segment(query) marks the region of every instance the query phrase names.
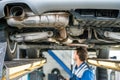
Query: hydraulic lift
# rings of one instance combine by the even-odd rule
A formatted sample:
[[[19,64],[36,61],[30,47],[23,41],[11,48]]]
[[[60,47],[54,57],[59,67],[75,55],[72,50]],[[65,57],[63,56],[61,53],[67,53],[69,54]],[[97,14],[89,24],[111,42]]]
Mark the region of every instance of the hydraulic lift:
[[[0,80],[14,80],[18,79],[23,76],[32,72],[40,68],[41,67],[47,62],[46,58],[34,59],[22,59],[16,60],[18,59],[11,61],[5,61],[4,63],[4,59],[6,51],[7,44],[5,41],[4,43],[0,43]]]
[[[3,69],[3,75],[2,80],[16,80],[27,74],[28,74],[36,70],[41,67],[46,63],[46,59],[44,58],[42,59],[27,59],[17,60],[9,61],[5,61],[4,64],[5,65]],[[5,75],[4,73],[5,71]]]
[[[102,59],[92,58],[88,58],[87,62],[92,65],[100,67],[114,70],[119,71],[120,71],[120,61],[119,60],[107,59]]]

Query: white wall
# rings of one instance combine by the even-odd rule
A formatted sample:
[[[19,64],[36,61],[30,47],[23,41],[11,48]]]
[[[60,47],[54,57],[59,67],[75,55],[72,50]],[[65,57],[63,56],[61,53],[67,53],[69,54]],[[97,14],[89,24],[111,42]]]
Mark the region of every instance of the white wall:
[[[70,76],[64,71],[63,67],[62,69],[61,67],[50,55],[46,52],[43,53],[47,59],[47,63],[43,66],[43,70],[46,75],[45,79],[43,80],[48,80],[48,74],[52,72],[50,71],[54,68],[58,68],[62,74],[65,78],[68,78]],[[56,50],[52,51],[65,63],[63,64],[66,64],[68,68],[69,66],[69,70],[71,68],[71,64],[72,60],[71,62],[72,58],[72,50]]]

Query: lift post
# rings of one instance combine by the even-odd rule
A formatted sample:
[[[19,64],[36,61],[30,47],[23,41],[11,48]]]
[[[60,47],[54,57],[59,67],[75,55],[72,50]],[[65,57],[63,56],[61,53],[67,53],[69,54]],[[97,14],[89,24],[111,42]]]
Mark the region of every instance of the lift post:
[[[6,53],[7,42],[3,42],[5,43],[0,43],[0,80],[2,79],[2,75],[4,62],[5,53]]]

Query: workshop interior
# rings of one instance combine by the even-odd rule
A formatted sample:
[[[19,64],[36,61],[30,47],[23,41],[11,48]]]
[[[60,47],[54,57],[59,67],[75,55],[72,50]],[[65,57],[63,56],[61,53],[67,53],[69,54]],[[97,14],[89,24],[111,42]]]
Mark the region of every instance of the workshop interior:
[[[120,22],[120,1],[118,0],[60,0],[0,0],[0,80],[81,80],[85,76],[85,80],[120,80]],[[94,76],[92,77],[84,74],[87,70],[89,72],[91,71],[90,75]],[[86,68],[82,67],[84,64],[88,66]],[[81,49],[81,53],[79,56],[79,51]],[[78,67],[77,62],[80,63]],[[76,72],[73,72],[75,68]],[[81,69],[78,72],[77,69]],[[86,56],[85,60],[81,60],[85,58]]]

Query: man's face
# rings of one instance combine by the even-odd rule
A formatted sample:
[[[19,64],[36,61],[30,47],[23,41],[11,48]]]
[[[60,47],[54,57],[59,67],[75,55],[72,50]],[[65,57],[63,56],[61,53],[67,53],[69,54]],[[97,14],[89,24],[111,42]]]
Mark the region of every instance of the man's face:
[[[76,62],[79,58],[79,55],[78,57],[76,49],[74,52],[73,58]]]

